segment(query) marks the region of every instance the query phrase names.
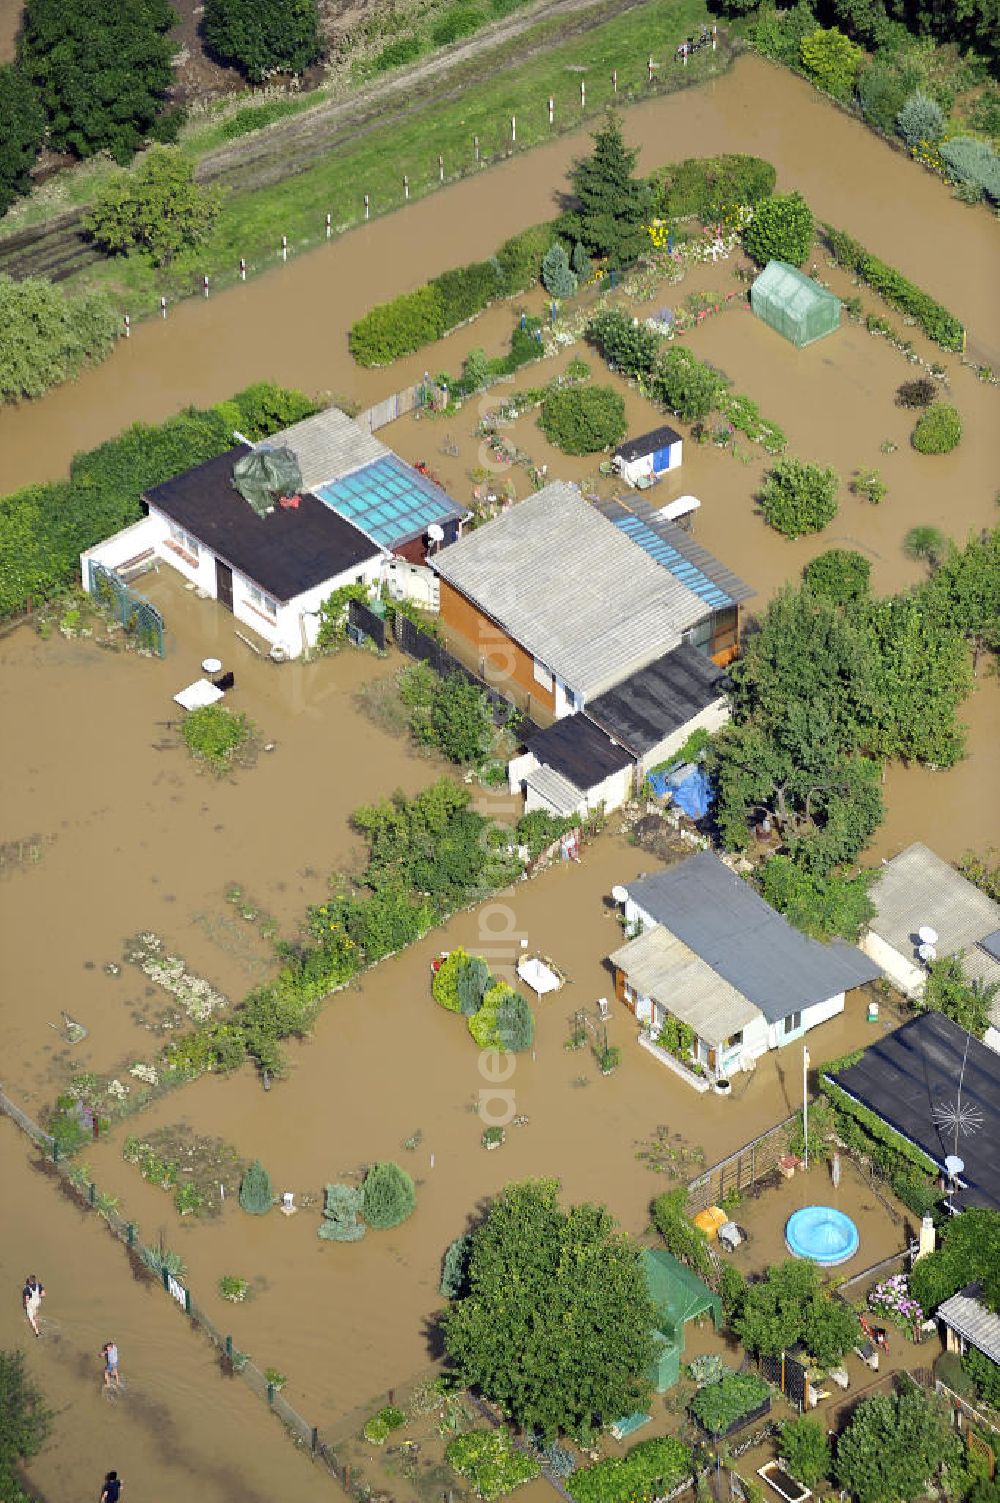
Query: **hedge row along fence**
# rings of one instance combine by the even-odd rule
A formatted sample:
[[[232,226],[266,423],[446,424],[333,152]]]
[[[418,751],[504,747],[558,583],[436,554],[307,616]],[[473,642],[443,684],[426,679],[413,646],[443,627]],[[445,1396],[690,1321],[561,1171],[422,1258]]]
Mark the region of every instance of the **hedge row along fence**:
[[[417,289],[375,306],[349,329],[349,348],[357,364],[367,367],[382,366],[432,343],[487,308],[493,301],[520,294],[539,280],[543,256],[557,236],[554,226],[548,223],[531,227],[508,239],[492,259],[449,270]]]
[[[80,553],[142,517],[141,496],[144,491],[225,452],[234,445],[234,429],[256,442],[317,411],[317,405],[301,393],[261,382],[206,410],[192,407],[156,426],[137,423],[115,438],[72,459],[69,480],[29,486],[0,498],[0,619],[14,615],[29,605],[71,587],[78,576]]]
[[[871,255],[866,248],[846,233],[823,223],[824,236],[836,262],[878,293],[891,305],[914,319],[931,339],[946,350],[961,353],[965,350],[966,332],[960,321],[940,304],[886,263]]]

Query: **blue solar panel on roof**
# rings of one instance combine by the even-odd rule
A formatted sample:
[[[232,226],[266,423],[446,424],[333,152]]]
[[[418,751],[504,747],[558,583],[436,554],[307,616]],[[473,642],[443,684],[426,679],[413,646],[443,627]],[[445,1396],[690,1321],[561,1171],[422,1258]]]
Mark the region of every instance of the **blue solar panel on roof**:
[[[434,521],[461,516],[461,510],[431,482],[393,455],[387,455],[362,469],[317,489],[316,494],[327,505],[355,524],[383,546],[392,546],[425,530]]]
[[[695,565],[638,518],[632,515],[627,515],[614,520],[614,524],[658,563],[669,571],[682,583],[706,603],[719,608],[725,608],[732,604],[731,597]]]

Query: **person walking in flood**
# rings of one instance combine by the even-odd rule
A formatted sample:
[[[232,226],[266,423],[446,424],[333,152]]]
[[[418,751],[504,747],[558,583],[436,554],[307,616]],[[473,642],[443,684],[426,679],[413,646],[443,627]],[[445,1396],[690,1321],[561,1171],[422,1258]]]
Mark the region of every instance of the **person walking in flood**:
[[[120,1388],[119,1359],[117,1345],[109,1340],[102,1348],[102,1354],[105,1360],[104,1382],[106,1388]]]
[[[30,1274],[26,1279],[22,1292],[22,1298],[26,1316],[35,1336],[39,1338],[40,1334],[37,1322],[41,1301],[45,1294],[45,1290],[35,1274]]]
[[[99,1503],[117,1503],[120,1498],[123,1484],[118,1477],[117,1471],[113,1470],[107,1473]]]

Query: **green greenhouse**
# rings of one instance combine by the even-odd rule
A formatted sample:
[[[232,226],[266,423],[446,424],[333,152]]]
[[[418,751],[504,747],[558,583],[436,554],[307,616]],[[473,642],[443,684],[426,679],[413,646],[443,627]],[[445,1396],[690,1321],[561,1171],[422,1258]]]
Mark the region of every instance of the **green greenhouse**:
[[[754,314],[800,348],[808,345],[839,328],[841,306],[840,299],[791,265],[778,260],[771,260],[754,282],[751,291],[751,304]]]
[[[657,1312],[657,1321],[654,1336],[655,1354],[651,1369],[646,1375],[658,1393],[665,1392],[678,1381],[680,1358],[684,1348],[684,1327],[686,1323],[710,1312],[717,1330],[722,1320],[721,1301],[695,1273],[664,1250],[647,1248],[642,1251],[641,1258],[647,1288]]]

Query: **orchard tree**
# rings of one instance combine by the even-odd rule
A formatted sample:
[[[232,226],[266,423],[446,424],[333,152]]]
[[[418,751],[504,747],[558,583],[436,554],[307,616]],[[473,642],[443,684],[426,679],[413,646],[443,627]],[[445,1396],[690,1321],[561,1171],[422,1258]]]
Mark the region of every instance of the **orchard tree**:
[[[203,29],[205,38],[212,50],[224,61],[241,69],[253,83],[260,83],[273,73],[300,74],[321,56],[322,46],[316,0],[245,0],[205,0]]]
[[[539,419],[539,426],[553,445],[565,453],[575,455],[595,453],[612,447],[622,439],[627,431],[624,398],[611,387],[598,386],[567,387],[553,391],[545,398]]]
[[[870,561],[862,554],[854,550],[837,548],[825,551],[810,562],[803,571],[804,584],[809,591],[838,605],[843,605],[865,597],[869,591],[871,567]]]
[[[125,164],[153,131],[172,80],[171,61],[175,48],[168,34],[176,18],[167,0],[31,0],[27,0],[19,49],[19,64],[36,88],[49,121],[48,140],[56,150],[69,151],[84,159],[104,149]]]
[[[955,1292],[974,1282],[981,1284],[980,1301],[995,1313],[1000,1313],[1000,1212],[988,1208],[970,1207],[960,1215],[949,1219],[942,1229],[940,1248],[916,1262],[910,1276],[911,1294],[926,1312],[932,1312]]]
[[[219,197],[217,190],[201,186],[194,182],[192,163],[175,147],[155,146],[135,170],[115,174],[100,190],[90,212],[84,219],[85,228],[104,249],[114,253],[126,253],[134,248],[147,253],[155,266],[167,266],[180,251],[202,243],[209,234],[218,211]]]
[[[804,1260],[787,1260],[783,1264],[770,1266],[765,1278],[748,1287],[735,1327],[736,1333],[748,1351],[765,1355],[777,1355],[796,1344],[802,1335],[804,1311],[807,1304],[820,1288],[820,1278],[816,1265]]]
[[[768,523],[787,537],[794,538],[821,530],[836,516],[839,479],[833,469],[802,461],[793,457],[777,459],[765,477],[758,495],[762,514]]]
[[[652,394],[682,420],[692,422],[705,418],[717,404],[726,387],[726,379],[711,366],[697,359],[685,345],[676,344],[668,347],[658,358],[650,380],[650,387]]]
[[[865,749],[875,755],[930,762],[943,767],[954,765],[964,754],[965,733],[957,717],[958,708],[973,687],[968,646],[938,596],[900,595],[865,600],[857,607],[856,618],[878,663],[870,716],[859,738]]]
[[[558,1184],[552,1179],[509,1185],[491,1205],[484,1222],[473,1234],[468,1293],[443,1316],[445,1344],[464,1384],[474,1385],[506,1411],[517,1425],[552,1437],[560,1430],[574,1435],[606,1416],[635,1412],[650,1392],[642,1376],[652,1360],[655,1313],[634,1247],[604,1208],[584,1203],[565,1212],[558,1204]]]
[[[821,1481],[829,1477],[832,1466],[831,1450],[823,1423],[813,1416],[802,1416],[798,1419],[784,1422],[781,1428],[779,1449],[793,1477],[807,1487],[814,1488]]]
[[[606,258],[610,267],[620,267],[636,260],[648,244],[646,229],[651,203],[651,190],[648,182],[633,176],[639,150],[626,146],[619,116],[609,110],[605,123],[595,134],[593,154],[574,162],[568,177],[579,205],[566,216],[567,229],[590,256]]]
[[[30,172],[39,151],[45,126],[45,115],[32,84],[16,66],[0,66],[0,216],[4,215],[16,198],[30,191]]]
[[[767,861],[763,868],[761,890],[766,901],[784,915],[797,928],[817,939],[844,938],[854,942],[876,911],[869,895],[870,875],[864,873],[852,878],[836,875],[826,877],[804,870],[788,857],[779,854]]]
[[[835,1473],[837,1482],[860,1503],[903,1503],[924,1496],[929,1486],[939,1480],[943,1469],[958,1463],[961,1450],[960,1438],[951,1428],[947,1408],[941,1402],[912,1386],[893,1395],[879,1395],[862,1402],[855,1411],[849,1426],[838,1441]]]
[[[745,250],[762,266],[772,259],[778,259],[797,267],[802,265],[812,248],[814,233],[814,217],[807,203],[797,192],[785,195],[774,195],[761,201],[755,206],[752,219],[743,232]]]

